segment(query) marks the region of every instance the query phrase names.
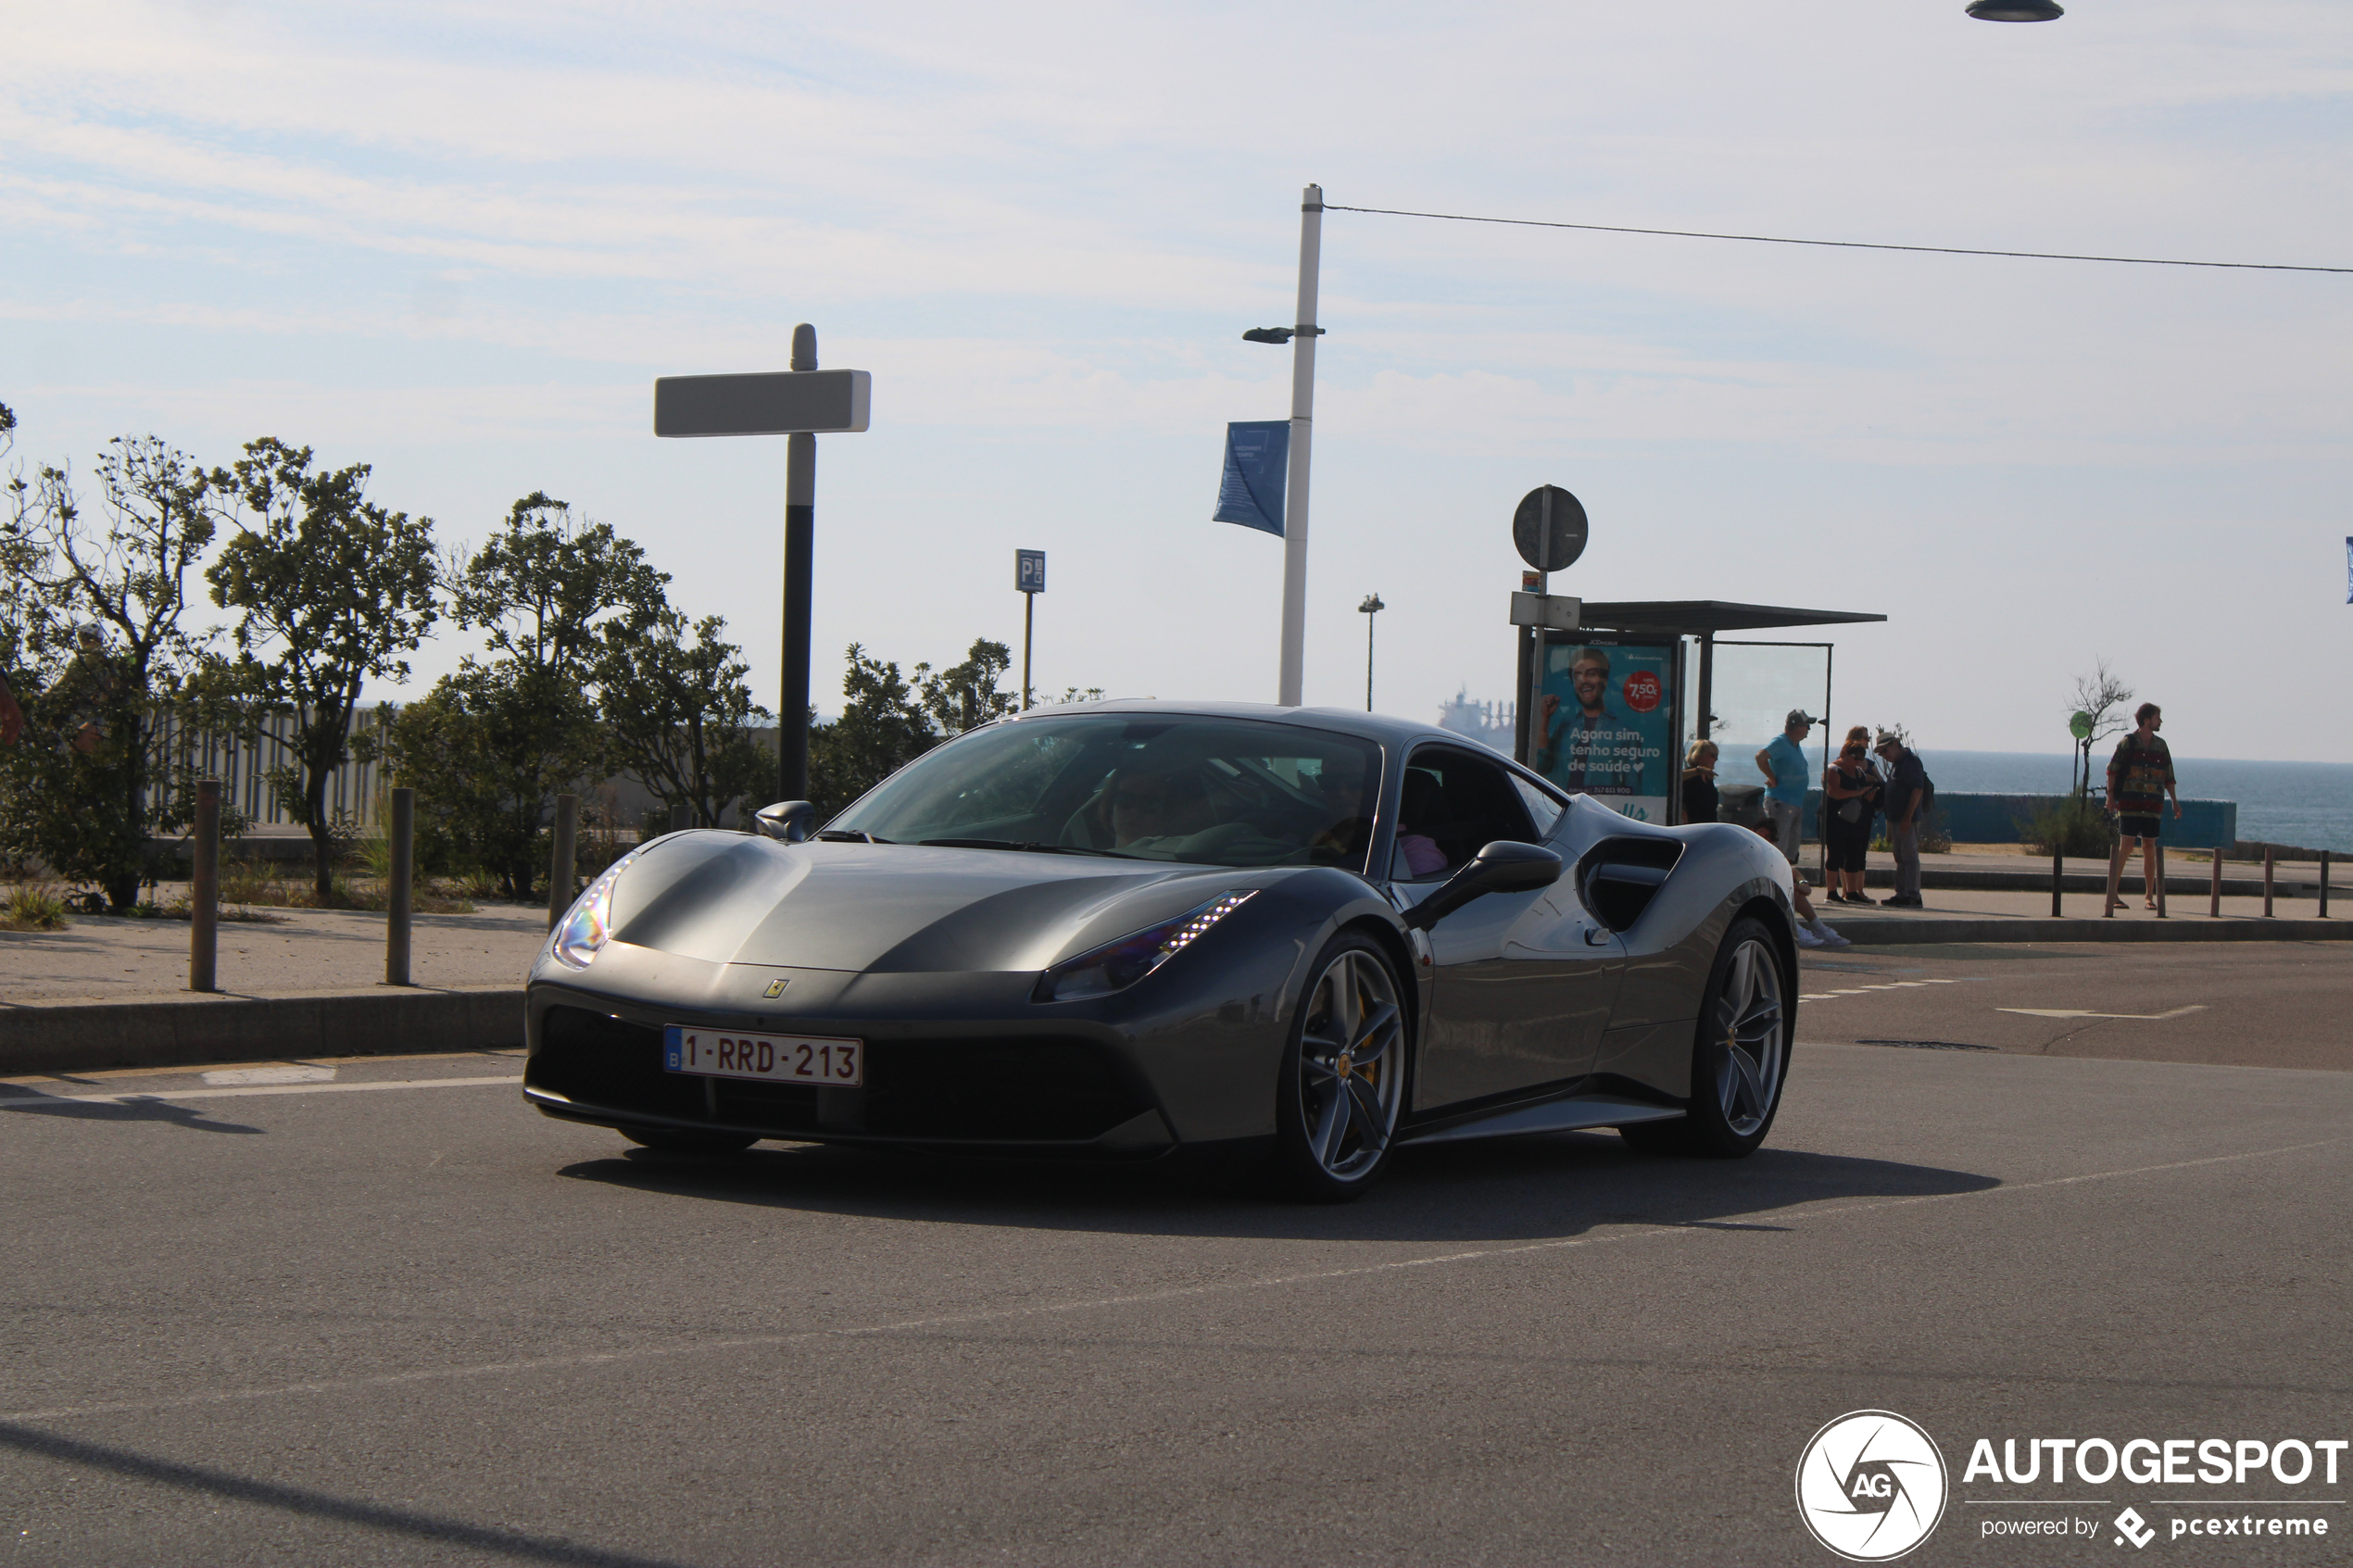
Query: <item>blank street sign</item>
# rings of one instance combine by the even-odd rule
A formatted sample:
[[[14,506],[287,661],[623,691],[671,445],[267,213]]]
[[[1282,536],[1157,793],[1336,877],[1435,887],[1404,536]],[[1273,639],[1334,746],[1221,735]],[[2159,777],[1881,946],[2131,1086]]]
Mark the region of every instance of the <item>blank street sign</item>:
[[[655,434],[665,438],[788,433],[859,433],[868,429],[871,379],[869,371],[841,370],[657,378],[655,384]]]

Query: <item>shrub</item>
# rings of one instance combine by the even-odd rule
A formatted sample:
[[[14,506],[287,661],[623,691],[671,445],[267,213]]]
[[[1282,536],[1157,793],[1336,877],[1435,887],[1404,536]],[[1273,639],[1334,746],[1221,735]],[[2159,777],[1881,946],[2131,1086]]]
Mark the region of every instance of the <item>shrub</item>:
[[[2114,843],[2112,825],[2105,810],[2082,797],[2070,797],[2036,808],[2029,818],[2017,822],[2022,842],[2037,855],[2059,854],[2080,858],[2106,858],[2111,851]]]
[[[0,900],[0,930],[21,932],[57,931],[66,929],[69,923],[66,902],[60,896],[46,888],[21,884]]]

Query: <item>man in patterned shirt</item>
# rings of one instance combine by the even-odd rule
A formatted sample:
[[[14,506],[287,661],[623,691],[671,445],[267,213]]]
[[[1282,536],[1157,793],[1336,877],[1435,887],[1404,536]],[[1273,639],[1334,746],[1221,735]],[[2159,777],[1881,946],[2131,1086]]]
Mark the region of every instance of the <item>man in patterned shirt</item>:
[[[2159,836],[2159,818],[2168,792],[2171,795],[2175,819],[2183,815],[2168,745],[2156,734],[2162,722],[2160,708],[2145,702],[2136,711],[2136,728],[2119,742],[2107,774],[2107,809],[2118,816],[2118,840],[2112,854],[2105,914],[2110,916],[2124,904],[2118,894],[2122,874],[2137,840],[2144,852],[2145,903],[2162,915],[2163,859]]]

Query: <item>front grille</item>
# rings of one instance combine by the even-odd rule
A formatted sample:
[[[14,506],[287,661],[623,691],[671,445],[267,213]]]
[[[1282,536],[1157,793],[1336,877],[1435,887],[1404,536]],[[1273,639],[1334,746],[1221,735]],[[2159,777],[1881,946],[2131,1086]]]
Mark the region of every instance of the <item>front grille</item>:
[[[1091,1042],[1062,1036],[870,1042],[862,1090],[827,1090],[824,1130],[893,1138],[1007,1141],[1081,1141],[1093,1138],[1153,1107],[1148,1088],[1115,1054]],[[661,1029],[560,1005],[543,1015],[540,1049],[530,1060],[525,1082],[586,1105],[693,1121],[711,1120],[787,1136],[820,1132],[819,1091],[814,1087],[675,1074],[663,1070]],[[715,1086],[716,1118],[706,1104],[706,1081]]]

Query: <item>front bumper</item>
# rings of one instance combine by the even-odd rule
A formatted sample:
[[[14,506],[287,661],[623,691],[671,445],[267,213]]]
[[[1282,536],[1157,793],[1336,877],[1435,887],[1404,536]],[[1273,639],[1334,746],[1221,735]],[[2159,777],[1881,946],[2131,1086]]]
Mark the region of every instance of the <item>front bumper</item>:
[[[867,1035],[863,1087],[846,1089],[671,1073],[662,1065],[662,1022],[710,1022],[715,1027],[761,1028],[739,1019],[704,1020],[665,1008],[659,1022],[645,1010],[585,997],[565,996],[533,1008],[533,1047],[525,1074],[524,1098],[551,1116],[605,1125],[681,1128],[799,1140],[1123,1158],[1151,1157],[1176,1142],[1147,1082],[1109,1045],[1075,1035],[901,1034],[889,1039]],[[850,1033],[832,1026],[811,1033]]]

